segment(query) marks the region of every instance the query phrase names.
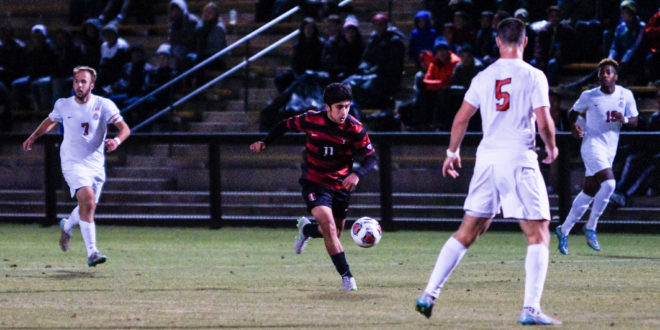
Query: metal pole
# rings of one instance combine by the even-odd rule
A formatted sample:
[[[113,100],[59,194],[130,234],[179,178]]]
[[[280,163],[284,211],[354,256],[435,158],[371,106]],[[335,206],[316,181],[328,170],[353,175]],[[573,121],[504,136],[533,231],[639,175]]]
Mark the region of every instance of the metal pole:
[[[395,226],[393,220],[392,182],[392,158],[391,147],[389,143],[383,143],[378,146],[379,156],[380,186],[381,219],[381,226],[387,230],[394,230]]]
[[[220,158],[220,145],[212,143],[208,145],[209,147],[209,196],[211,216],[210,223],[210,229],[219,229],[222,225],[222,207],[221,198],[222,198]]]
[[[57,198],[56,185],[58,173],[57,172],[58,166],[52,164],[58,163],[57,150],[54,141],[47,140],[44,145],[45,159],[44,163],[45,175],[45,218],[43,224],[45,226],[57,223]]]
[[[559,152],[558,159],[557,159],[559,168],[558,169],[558,205],[560,222],[565,219],[569,212],[571,207],[571,191],[570,168],[570,159],[569,155],[570,151],[570,135],[558,135],[557,137]]]
[[[246,113],[248,109],[249,87],[249,61],[246,60],[249,58],[249,42],[248,40],[245,44],[245,57],[246,63],[244,71],[244,110]]]

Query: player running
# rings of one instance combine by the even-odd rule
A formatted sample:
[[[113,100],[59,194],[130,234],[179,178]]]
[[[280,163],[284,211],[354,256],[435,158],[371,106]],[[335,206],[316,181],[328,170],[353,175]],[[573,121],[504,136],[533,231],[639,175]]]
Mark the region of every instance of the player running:
[[[555,143],[554,124],[549,112],[549,91],[547,79],[541,71],[522,61],[523,50],[527,43],[524,22],[512,18],[503,20],[498,26],[496,42],[500,51],[500,58],[474,78],[453,123],[450,141],[442,172],[455,178],[459,175],[455,166],[461,167],[459,149],[470,118],[480,109],[483,132],[483,138],[477,150],[475,167],[464,206],[465,214],[459,228],[443,246],[424,292],[416,301],[416,310],[428,318],[442,287],[467,250],[487,229],[493,217],[503,208],[504,217],[518,219],[528,242],[525,269],[526,274],[523,307],[519,320],[523,324],[560,324],[561,322],[542,313],[540,303],[548,266],[550,233],[549,228],[550,213],[546,187],[539,169],[535,145],[535,120],[547,153],[544,163],[552,163],[559,153]]]
[[[301,177],[299,181],[302,187],[302,195],[308,210],[314,217],[318,223],[312,223],[303,216],[298,221],[298,234],[295,240],[295,252],[299,254],[303,251],[309,239],[323,237],[326,249],[337,271],[342,276],[342,288],[346,291],[357,291],[356,283],[346,260],[343,247],[339,239],[344,227],[351,193],[355,188],[362,177],[375,167],[377,161],[374,150],[364,126],[349,113],[352,96],[350,87],[340,83],[332,83],[325,88],[323,96],[325,111],[311,111],[283,120],[273,128],[265,138],[250,145],[250,149],[255,152],[261,152],[271,143],[287,131],[305,132],[307,139]],[[362,158],[359,168],[352,168],[354,155]]]
[[[130,134],[130,128],[123,120],[118,108],[111,100],[92,94],[97,73],[92,67],[80,66],[73,69],[73,84],[74,96],[58,99],[53,110],[23,144],[23,150],[29,151],[37,138],[53,129],[58,123],[62,123],[64,131],[63,141],[60,148],[61,168],[65,179],[70,189],[71,197],[77,198],[78,204],[68,217],[60,221],[61,233],[60,246],[63,251],[68,251],[73,227],[78,223],[86,246],[88,258],[88,266],[92,267],[105,262],[107,258],[96,247],[96,232],[94,218],[95,209],[98,202],[105,179],[105,164],[104,147],[109,152],[114,151]],[[110,123],[120,129],[115,138],[106,139],[107,127]]]
[[[584,229],[588,246],[597,251],[601,250],[596,233],[597,221],[607,206],[616,185],[613,172],[612,165],[617,149],[620,130],[623,125],[637,126],[638,120],[638,112],[632,92],[616,83],[618,76],[618,63],[612,59],[602,59],[598,66],[598,75],[600,86],[583,92],[573,106],[570,112],[570,120],[572,124],[572,133],[575,138],[583,138],[580,151],[586,170],[584,183],[582,189],[573,202],[570,212],[562,225],[556,227],[554,232],[559,241],[558,248],[562,254],[568,254],[568,235],[573,227],[582,217],[593,199],[593,205],[587,222]],[[581,120],[582,124],[577,122],[581,116],[585,116],[587,120]]]

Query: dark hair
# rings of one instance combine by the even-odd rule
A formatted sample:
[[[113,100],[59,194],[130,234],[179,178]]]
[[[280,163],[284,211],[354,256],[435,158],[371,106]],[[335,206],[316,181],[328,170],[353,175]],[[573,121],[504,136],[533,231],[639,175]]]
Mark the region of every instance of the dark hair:
[[[608,65],[612,66],[615,70],[617,73],[619,65],[617,61],[613,59],[609,58],[605,58],[601,60],[598,65],[598,71],[600,71],[603,67]]]
[[[497,29],[497,36],[503,44],[508,44],[521,45],[525,37],[526,31],[525,24],[520,19],[514,18],[506,18],[499,23]]]
[[[333,105],[333,104],[345,101],[352,101],[352,93],[351,88],[347,85],[339,82],[335,82],[330,84],[325,87],[323,94],[323,102],[329,106]]]

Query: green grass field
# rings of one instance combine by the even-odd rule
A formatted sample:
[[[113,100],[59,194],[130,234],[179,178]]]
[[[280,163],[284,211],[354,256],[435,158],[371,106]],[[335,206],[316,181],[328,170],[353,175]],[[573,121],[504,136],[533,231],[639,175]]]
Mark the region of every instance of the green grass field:
[[[228,228],[215,231],[201,228],[166,228],[98,226],[98,240],[101,251],[109,257],[108,262],[93,268],[87,267],[82,237],[76,228],[69,253],[58,248],[59,228],[34,225],[0,224],[0,328],[368,328],[372,329],[455,328],[516,328],[523,294],[525,241],[520,232],[491,232],[482,237],[468,252],[446,285],[429,320],[414,311],[414,301],[424,288],[441,246],[449,236],[450,232],[410,231],[386,232],[378,247],[363,249],[353,244],[347,231],[342,239],[359,291],[347,293],[340,291],[341,283],[320,240],[312,240],[302,255],[293,253],[294,229]],[[544,311],[562,320],[567,328],[660,328],[660,236],[647,234],[600,234],[602,253],[590,251],[581,235],[570,236],[569,245],[572,255],[562,256],[555,250],[556,238],[552,240],[550,266],[543,299]]]

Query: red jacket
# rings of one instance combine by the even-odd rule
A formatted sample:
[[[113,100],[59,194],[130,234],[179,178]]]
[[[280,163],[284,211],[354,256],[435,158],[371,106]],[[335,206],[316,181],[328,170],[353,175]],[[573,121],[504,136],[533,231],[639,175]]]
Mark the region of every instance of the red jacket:
[[[449,87],[454,70],[457,64],[461,61],[460,57],[449,51],[450,57],[448,63],[443,64],[429,52],[419,54],[422,60],[428,68],[423,80],[426,85],[426,90],[435,91]]]

